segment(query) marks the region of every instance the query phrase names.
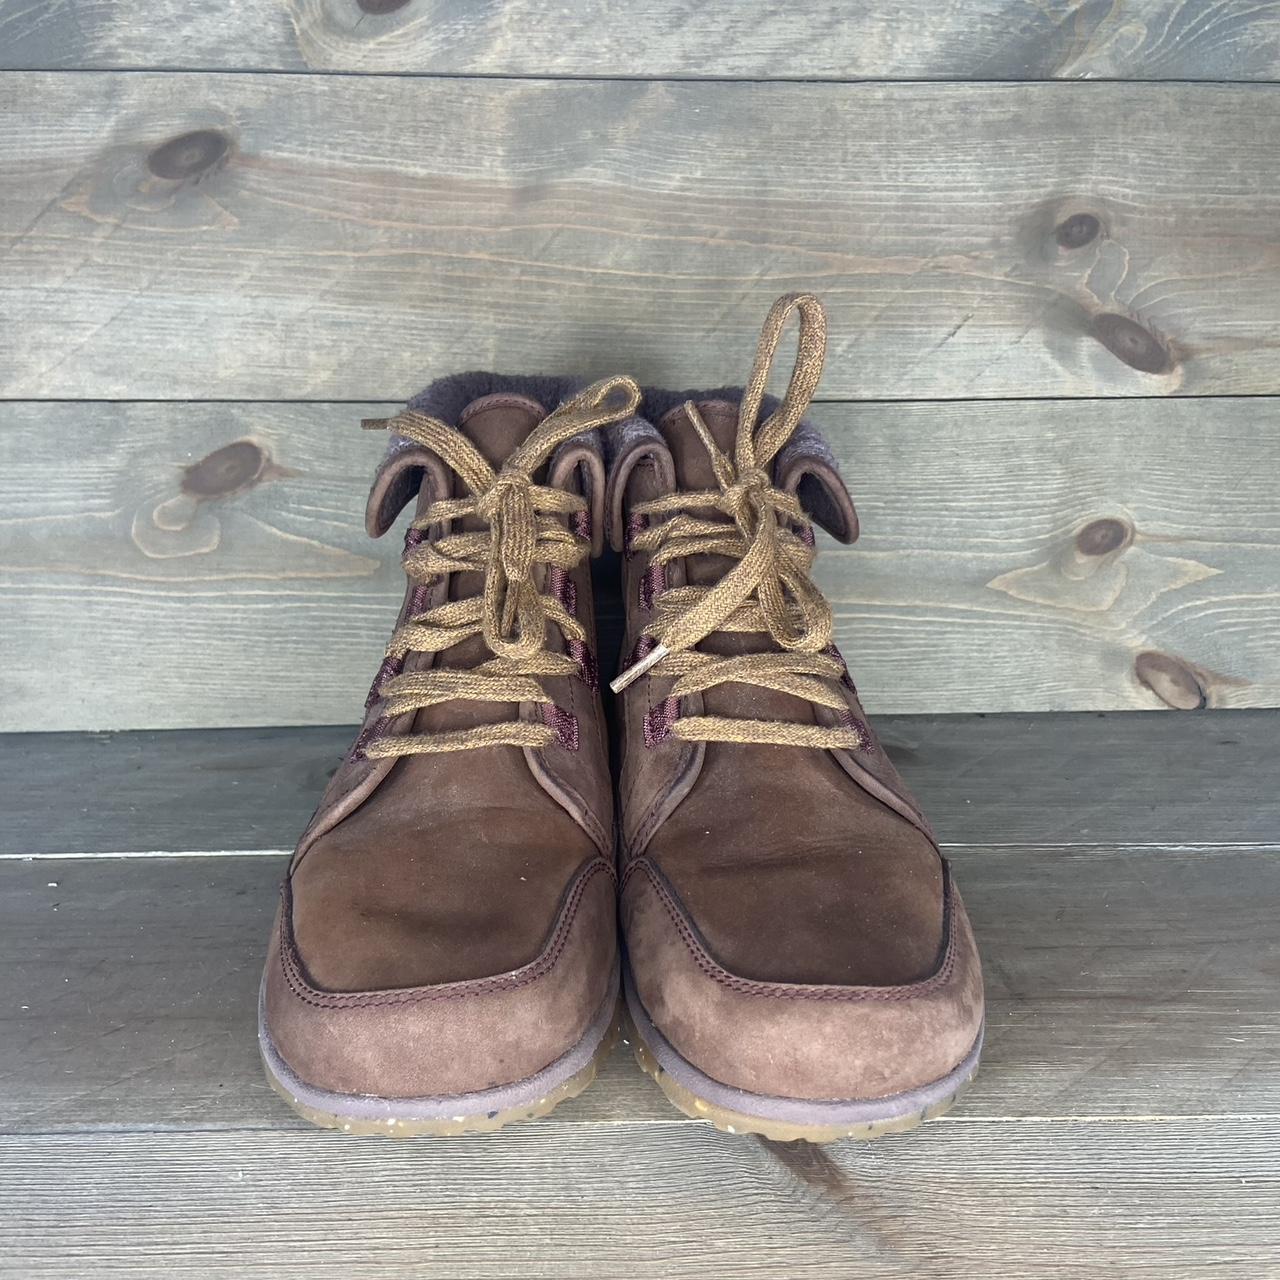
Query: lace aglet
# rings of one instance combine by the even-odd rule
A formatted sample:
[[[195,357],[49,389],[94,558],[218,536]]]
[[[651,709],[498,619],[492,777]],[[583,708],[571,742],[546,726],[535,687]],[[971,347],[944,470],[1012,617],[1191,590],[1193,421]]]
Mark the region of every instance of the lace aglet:
[[[610,684],[610,688],[614,694],[619,694],[647,672],[669,654],[670,650],[663,644],[659,643],[641,659],[619,674]]]

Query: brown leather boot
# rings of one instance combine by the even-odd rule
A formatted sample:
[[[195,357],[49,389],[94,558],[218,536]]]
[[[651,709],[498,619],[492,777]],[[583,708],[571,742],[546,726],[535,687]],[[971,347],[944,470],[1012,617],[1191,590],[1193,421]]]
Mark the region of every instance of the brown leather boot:
[[[288,871],[262,986],[259,1039],[270,1082],[306,1119],[353,1132],[458,1133],[544,1114],[588,1085],[615,1034],[618,1004],[613,806],[606,737],[597,685],[589,555],[602,524],[605,477],[599,427],[633,413],[640,393],[628,378],[611,379],[560,402],[570,388],[554,381],[473,374],[436,382],[389,423],[392,443],[370,494],[366,523],[373,537],[385,533],[409,500],[417,501],[403,560],[410,581],[399,621],[370,694],[360,735],[326,791]]]
[[[610,428],[610,508],[613,543],[624,550],[628,631],[621,677],[623,761],[620,793],[626,996],[639,1059],[679,1109],[728,1131],[819,1141],[906,1129],[944,1110],[977,1069],[984,1013],[980,967],[964,909],[928,824],[871,732],[832,636],[832,612],[810,578],[814,547],[811,518],[848,543],[858,534],[855,511],[826,444],[802,418],[818,382],[825,348],[825,313],[812,296],[790,296],[771,309],[746,392],[646,393],[645,418]],[[798,310],[801,332],[795,370],[781,404],[762,395],[780,332]]]

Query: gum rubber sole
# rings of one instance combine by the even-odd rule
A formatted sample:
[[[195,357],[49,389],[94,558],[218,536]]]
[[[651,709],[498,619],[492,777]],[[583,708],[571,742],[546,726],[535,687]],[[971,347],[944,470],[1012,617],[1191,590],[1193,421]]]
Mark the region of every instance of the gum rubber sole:
[[[265,1022],[260,1023],[260,1048],[267,1081],[297,1114],[314,1125],[357,1135],[377,1135],[393,1137],[449,1136],[498,1130],[508,1124],[545,1116],[562,1102],[579,1095],[590,1085],[615,1045],[620,1032],[621,1000],[614,995],[575,1048],[532,1078],[497,1089],[448,1097],[420,1098],[384,1098],[322,1091],[299,1080],[283,1061],[265,1029]]]
[[[981,1034],[965,1060],[949,1075],[928,1086],[883,1099],[865,1101],[804,1103],[791,1099],[773,1098],[732,1088],[710,1079],[677,1054],[650,1022],[633,991],[628,989],[623,1031],[624,1042],[629,1043],[640,1067],[655,1080],[670,1102],[687,1117],[705,1121],[726,1133],[755,1135],[775,1141],[805,1141],[818,1144],[848,1139],[869,1140],[889,1134],[906,1132],[947,1112],[976,1075],[982,1040]],[[759,1115],[756,1108],[791,1114]]]

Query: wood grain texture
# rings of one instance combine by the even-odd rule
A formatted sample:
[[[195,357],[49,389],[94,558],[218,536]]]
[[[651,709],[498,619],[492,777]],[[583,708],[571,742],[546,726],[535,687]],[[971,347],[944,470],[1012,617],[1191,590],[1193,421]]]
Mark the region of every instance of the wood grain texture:
[[[1190,716],[956,717],[890,721],[885,734],[925,800],[962,813],[966,800],[1013,833],[1043,806],[1040,836],[1066,830],[1077,843],[1058,847],[964,845],[950,850],[983,951],[990,1012],[983,1072],[956,1112],[908,1137],[819,1149],[722,1136],[677,1114],[620,1051],[591,1090],[541,1123],[479,1138],[397,1143],[311,1131],[265,1087],[257,1060],[253,1021],[257,985],[282,857],[90,858],[0,864],[0,1276],[335,1276],[548,1277],[904,1277],[1265,1276],[1280,1199],[1273,1152],[1280,1135],[1280,947],[1272,907],[1280,892],[1280,845],[1264,779],[1274,771],[1276,713],[1234,712]],[[201,828],[221,805],[231,833],[262,847],[279,815],[323,781],[320,748],[342,730],[246,733],[0,739],[5,815],[37,807],[63,849],[82,822],[72,809],[106,803],[101,832]],[[1112,831],[1156,837],[1181,824],[1200,847],[1113,847]],[[195,804],[179,773],[183,756],[206,789]],[[1270,847],[1214,845],[1271,831]],[[28,742],[30,778],[13,765]]]
[[[880,84],[513,81],[217,74],[8,72],[0,76],[0,235],[6,340],[0,347],[0,393],[12,397],[395,399],[416,389],[425,371],[487,366],[633,373],[671,386],[744,377],[764,308],[782,290],[807,286],[824,294],[833,315],[827,397],[865,399],[1256,393],[1280,391],[1280,151],[1280,89],[1270,85],[1052,84]]]
[[[350,721],[356,719],[404,594],[398,535],[374,544],[363,531],[364,492],[384,443],[358,430],[358,419],[376,406],[89,405],[0,407],[5,523],[0,528],[4,607],[8,621],[0,641],[0,698],[11,717],[6,728],[158,726]],[[47,690],[77,672],[57,699]],[[206,478],[191,493],[190,467]]]
[[[1252,1280],[1272,1274],[1279,1193],[1273,1160],[1280,1127],[1275,1121],[1213,1119],[1166,1124],[934,1124],[908,1138],[818,1150],[773,1146],[696,1127],[537,1130],[403,1143],[305,1133],[41,1135],[0,1140],[0,1191],[6,1207],[0,1274],[25,1280],[93,1275],[379,1278],[614,1280],[683,1280],[690,1275],[845,1280],[1075,1280],[1103,1276]]]
[[[1280,496],[1273,481],[1280,461],[1280,400],[1068,403],[821,407],[821,413],[862,517],[863,535],[853,549],[825,547],[818,577],[836,609],[840,642],[871,704],[896,711],[1225,706],[1276,705],[1280,696]]]
[[[216,6],[194,6],[170,0],[141,9],[125,0],[97,0],[71,6],[0,0],[0,66],[8,68],[169,68],[354,71],[395,73],[778,79],[1070,79],[1083,78],[1245,80],[1280,78],[1280,15],[1273,6],[1246,0],[1137,0],[1101,4],[1072,0],[981,0],[906,0],[843,6],[807,1],[781,7],[758,0],[722,6],[687,0],[636,0],[622,9],[606,0],[583,0],[571,6],[549,0],[508,0],[490,7],[453,0],[295,0],[266,5],[230,0]]]
[[[1280,500],[1273,479],[1280,452],[1280,399],[821,405],[814,414],[832,440],[862,515],[863,537],[850,551],[824,546],[817,575],[836,609],[839,637],[871,713],[1267,706],[1280,697]],[[356,718],[400,602],[399,539],[368,540],[362,528],[365,489],[381,445],[354,424],[388,405],[10,404],[0,407],[0,728],[84,729],[350,722]]]
[[[1092,1118],[1280,1117],[1280,941],[1274,927],[1274,905],[1280,892],[1280,850],[974,847],[953,851],[953,863],[982,951],[989,1005],[983,1071],[957,1114],[964,1122]],[[0,1077],[0,1132],[39,1131],[97,1126],[304,1129],[262,1080],[255,1031],[256,993],[285,859],[222,857],[0,863]],[[687,1123],[621,1052],[597,1086],[554,1113],[554,1124]]]
[[[1032,846],[1089,844],[1208,847],[1280,844],[1280,711],[1205,712],[1176,718],[1120,713],[888,716],[875,719],[876,731],[948,849],[987,844]],[[80,734],[0,734],[0,857],[255,853],[290,853],[334,767],[354,738],[353,726]]]

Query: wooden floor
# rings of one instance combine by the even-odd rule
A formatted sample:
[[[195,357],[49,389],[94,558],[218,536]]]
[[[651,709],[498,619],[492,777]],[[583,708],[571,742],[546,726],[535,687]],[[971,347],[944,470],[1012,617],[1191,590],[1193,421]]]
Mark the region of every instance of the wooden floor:
[[[880,726],[894,756],[942,831],[980,937],[989,995],[988,1046],[981,1077],[954,1113],[910,1135],[818,1148],[729,1137],[681,1117],[620,1050],[593,1089],[546,1120],[485,1137],[401,1142],[309,1130],[268,1091],[257,1065],[254,998],[283,859],[349,733],[339,728],[0,737],[0,1214],[0,1273],[6,1277],[169,1276],[690,1277],[1276,1276],[1280,1271],[1280,797],[1280,712],[1231,711],[1193,715],[1081,714],[885,718]]]

